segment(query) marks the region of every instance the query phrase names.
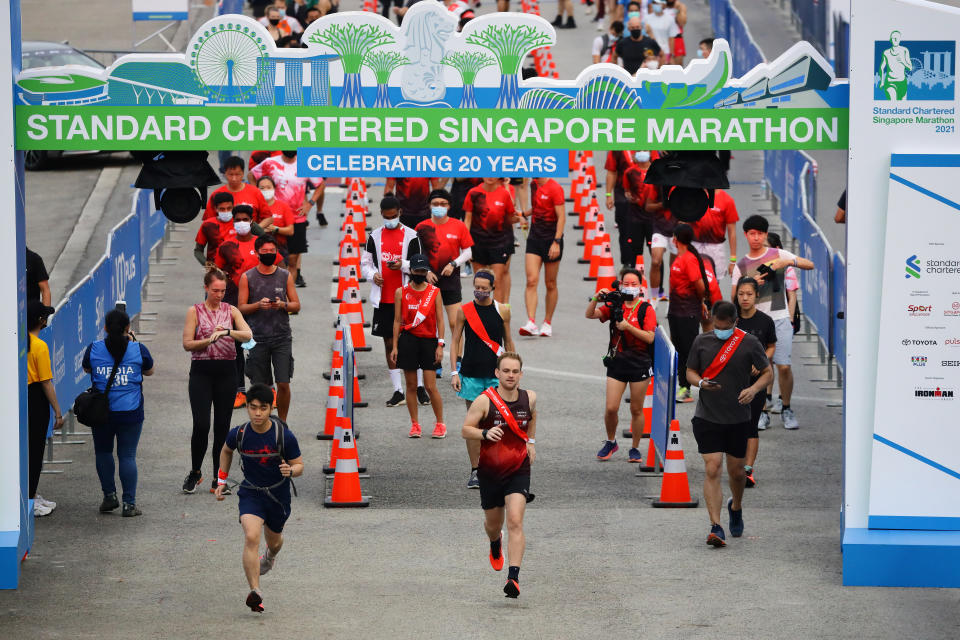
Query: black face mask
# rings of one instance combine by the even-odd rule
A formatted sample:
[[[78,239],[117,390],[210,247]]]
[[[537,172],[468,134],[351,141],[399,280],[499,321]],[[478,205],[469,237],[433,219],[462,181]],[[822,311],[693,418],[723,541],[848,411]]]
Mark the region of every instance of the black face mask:
[[[261,263],[267,266],[271,266],[274,265],[277,259],[277,253],[259,253],[259,259]]]
[[[642,29],[631,29],[630,32],[632,38],[635,39],[640,39],[642,35],[643,34]]]
[[[410,279],[413,283],[418,284],[426,283],[427,278],[427,274],[421,274],[413,273],[410,275]]]
[[[278,25],[280,23],[280,19],[278,18],[271,18],[273,19],[268,19],[269,23],[274,26]]]

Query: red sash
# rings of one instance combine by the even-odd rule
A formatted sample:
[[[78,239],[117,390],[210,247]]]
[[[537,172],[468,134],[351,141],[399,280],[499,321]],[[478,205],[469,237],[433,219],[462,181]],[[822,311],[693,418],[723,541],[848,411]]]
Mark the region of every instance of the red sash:
[[[420,302],[414,319],[411,323],[403,325],[402,330],[409,331],[423,323],[429,315],[430,311],[434,304],[439,289],[432,285],[428,285],[428,294],[422,298]]]
[[[490,387],[483,392],[489,399],[500,413],[507,425],[514,434],[524,442],[528,441],[528,436],[519,426],[515,418],[494,387]]]
[[[703,373],[701,377],[713,380],[723,370],[739,347],[747,333],[736,327],[732,336],[725,341],[717,355]]]
[[[466,320],[472,331],[499,357],[504,351],[503,346],[493,341],[489,336],[480,318],[474,302],[470,302],[462,305],[462,309]]]

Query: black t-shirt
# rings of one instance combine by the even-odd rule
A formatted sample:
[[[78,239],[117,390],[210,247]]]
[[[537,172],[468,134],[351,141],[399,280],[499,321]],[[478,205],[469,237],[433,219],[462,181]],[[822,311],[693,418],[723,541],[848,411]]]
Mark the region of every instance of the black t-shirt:
[[[776,329],[773,320],[766,314],[761,311],[756,310],[755,314],[749,318],[740,317],[737,322],[737,327],[758,339],[765,350],[769,344],[777,343]],[[756,377],[751,379],[755,381]]]
[[[760,341],[752,335],[748,333],[723,369],[714,379],[722,388],[718,390],[701,390],[695,411],[695,417],[717,424],[737,424],[749,421],[751,416],[750,404],[741,405],[738,400],[740,392],[751,384],[751,366],[762,371],[770,365]],[[687,368],[702,374],[713,361],[725,343],[711,331],[697,336],[691,347],[687,362]],[[684,370],[681,379],[685,379],[686,374]]]
[[[644,35],[640,40],[634,40],[631,38],[624,38],[619,41],[616,46],[616,52],[618,57],[622,59],[623,67],[632,75],[636,73],[642,66],[646,57],[650,54],[660,56],[661,49],[655,40]]]
[[[42,294],[39,283],[49,280],[49,276],[45,267],[42,257],[29,249],[26,249],[26,296],[27,300],[41,300]]]

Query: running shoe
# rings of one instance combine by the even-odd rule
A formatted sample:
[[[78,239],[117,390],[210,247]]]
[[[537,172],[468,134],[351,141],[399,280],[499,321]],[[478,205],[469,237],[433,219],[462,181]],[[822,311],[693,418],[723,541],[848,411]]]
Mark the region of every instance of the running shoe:
[[[544,322],[539,329],[539,333],[541,337],[552,337],[552,327],[550,323]]]
[[[432,433],[431,437],[434,439],[440,439],[445,438],[447,434],[447,430],[445,424],[441,422],[435,422],[435,428]]]
[[[676,399],[676,403],[688,403],[693,402],[689,387],[680,387]]]
[[[34,497],[35,503],[39,503],[48,508],[52,510],[56,508],[57,504],[56,502],[48,500],[39,494]]]
[[[224,485],[221,495],[226,496],[233,495],[229,485]],[[213,495],[216,491],[218,484],[216,480],[213,480],[211,485],[210,492]]]
[[[732,507],[733,498],[729,497],[727,504],[727,508],[729,516],[729,528],[733,537],[741,537],[744,529],[744,523],[742,515],[742,508],[739,510],[733,510]]]
[[[419,404],[423,406],[430,405],[431,401],[429,395],[426,391],[424,387],[420,386],[417,389],[417,399]]]
[[[726,546],[725,539],[725,535],[722,526],[718,524],[713,524],[711,530],[707,537],[706,544],[716,547],[721,547]]]
[[[295,286],[298,288],[305,288],[307,285],[302,275],[303,274],[298,274],[295,280]]]
[[[408,436],[410,438],[420,438],[422,433],[422,428],[418,423],[414,422],[411,426]]]
[[[36,501],[34,501],[33,511],[34,517],[41,517],[49,515],[53,510]]]
[[[619,449],[618,444],[614,441],[605,440],[602,447],[597,454],[597,459],[601,461],[606,461]]]
[[[190,471],[183,482],[182,488],[182,492],[186,494],[192,494],[196,493],[198,486],[202,480],[202,474],[198,471]]]
[[[262,613],[264,610],[262,597],[258,590],[251,590],[246,599],[246,605],[254,612]]]
[[[478,474],[476,470],[472,470],[466,486],[469,489],[479,489],[479,485]]]
[[[504,558],[502,542],[503,538],[502,531],[499,539],[500,543],[500,552],[497,558],[494,558],[492,548],[489,552],[489,560],[492,567],[495,571],[501,571],[504,565]]]
[[[770,412],[773,406],[771,397],[767,396],[765,401],[765,405],[764,406],[763,411],[768,412]]]
[[[662,293],[658,296],[657,301],[660,302],[669,302],[669,295],[665,293]]]
[[[233,408],[236,409],[246,406],[246,396],[244,392],[240,392],[238,391],[236,395],[234,403]]]
[[[567,22],[560,28],[569,29],[575,29],[577,26],[573,17],[568,15]],[[515,595],[511,597],[516,597]]]
[[[769,409],[770,412],[776,414],[781,414],[783,406],[782,400],[779,396],[777,399],[773,401]]]
[[[628,462],[631,463],[638,463],[638,464],[642,462],[642,458],[641,453],[638,448],[631,448],[628,453]]]
[[[442,379],[443,370],[442,366],[436,369],[435,372],[437,379]]]
[[[793,410],[789,408],[784,408],[781,415],[784,428],[790,430],[795,430],[799,428],[799,423]]]
[[[563,16],[558,14],[553,22],[551,22],[551,25],[555,27],[562,27],[563,23],[562,17]]]
[[[275,565],[277,556],[275,555],[271,557],[267,551],[259,558],[260,566],[260,576],[264,575],[270,571]]]
[[[124,502],[122,509],[122,517],[134,517],[142,515],[142,511],[133,503],[128,503]]]
[[[540,330],[537,326],[532,320],[528,320],[526,324],[519,328],[518,333],[522,336],[537,336],[540,334]]]
[[[745,483],[745,488],[753,488],[756,486],[756,482],[753,470],[751,470],[746,474]]]
[[[324,227],[328,226],[328,222],[323,212],[318,211],[316,214],[316,218],[318,223],[320,227]]]
[[[400,406],[406,404],[405,395],[400,391],[395,391],[390,399],[386,401],[385,405],[389,408]]]
[[[769,428],[771,422],[769,414],[765,411],[763,411],[759,419],[757,429],[761,431]]]
[[[110,512],[120,507],[120,503],[116,493],[114,492],[105,495],[99,509],[100,513],[105,513]]]
[[[518,582],[509,578],[508,580],[503,590],[504,590],[505,596],[509,598],[518,598],[520,592]]]

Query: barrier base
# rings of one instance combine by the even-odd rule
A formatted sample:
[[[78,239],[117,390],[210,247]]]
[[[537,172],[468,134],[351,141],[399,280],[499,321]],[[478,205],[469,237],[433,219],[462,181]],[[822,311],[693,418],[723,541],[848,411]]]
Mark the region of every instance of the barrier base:
[[[316,438],[318,440],[331,440],[333,439],[333,435],[328,435],[321,431],[317,433]]]
[[[661,475],[663,471],[663,466],[658,464],[655,466],[641,466],[637,468],[638,472],[642,472],[646,474],[654,474]]]
[[[368,352],[372,351],[372,347],[368,346],[364,346],[366,347],[356,347],[355,346],[354,351],[361,352]]]
[[[361,501],[355,502],[333,502],[332,498],[328,497],[324,499],[324,507],[333,508],[348,508],[352,507],[356,508],[369,507],[369,496],[362,496]]]
[[[695,508],[699,506],[699,501],[696,497],[692,497],[692,502],[663,502],[659,500],[652,501],[652,506],[656,508]]]
[[[364,408],[368,407],[368,403],[366,402],[354,402],[352,407],[359,408]]]
[[[597,279],[597,277],[584,276],[583,279],[585,281],[596,281]]]
[[[881,530],[875,529],[847,528],[843,535],[843,586],[940,587],[960,588],[960,572],[956,571],[960,563],[960,531]]]
[[[356,379],[361,380],[365,380],[366,376],[366,374],[360,373],[362,374],[357,374],[355,375]],[[328,380],[330,379],[330,372],[325,372],[321,374],[323,379]]]
[[[581,258],[580,257],[577,261],[578,264],[589,264],[590,262],[590,260],[586,260]]]
[[[322,471],[326,475],[332,476],[335,472],[335,467],[324,466]],[[367,469],[365,466],[357,466],[358,473],[366,473]]]

